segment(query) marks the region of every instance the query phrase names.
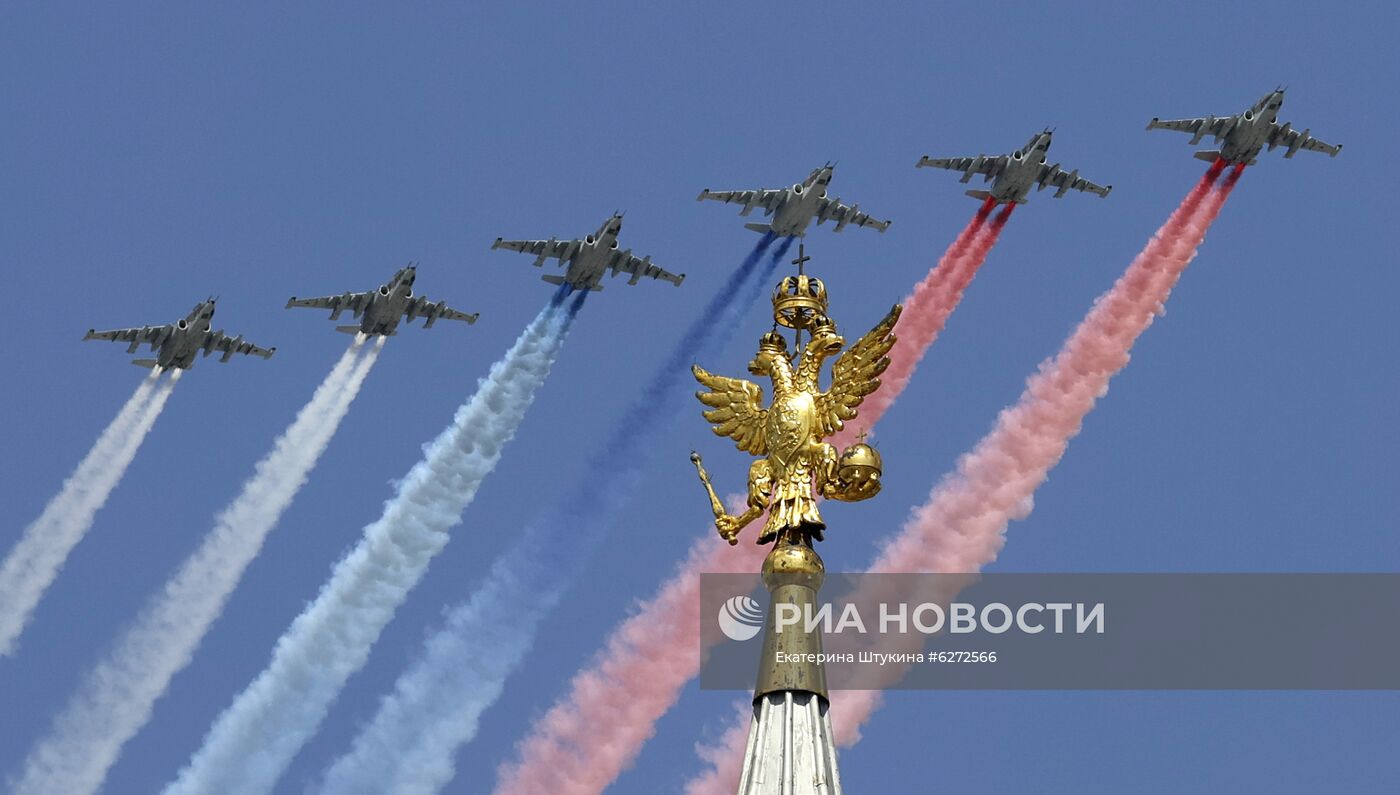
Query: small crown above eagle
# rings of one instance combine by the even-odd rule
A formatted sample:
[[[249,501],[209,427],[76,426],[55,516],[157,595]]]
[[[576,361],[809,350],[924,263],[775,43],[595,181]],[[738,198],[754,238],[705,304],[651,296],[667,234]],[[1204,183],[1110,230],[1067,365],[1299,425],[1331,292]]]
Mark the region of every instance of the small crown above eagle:
[[[771,352],[779,354],[786,355],[787,349],[787,342],[785,338],[775,330],[764,333],[760,340],[759,347],[760,352]]]
[[[804,264],[812,258],[805,254],[805,247],[799,244],[799,256],[792,261],[799,269],[798,274],[785,277],[776,286],[772,299],[775,322],[786,327],[801,330],[811,329],[819,320],[827,318],[828,298],[825,285],[819,278],[805,274]]]

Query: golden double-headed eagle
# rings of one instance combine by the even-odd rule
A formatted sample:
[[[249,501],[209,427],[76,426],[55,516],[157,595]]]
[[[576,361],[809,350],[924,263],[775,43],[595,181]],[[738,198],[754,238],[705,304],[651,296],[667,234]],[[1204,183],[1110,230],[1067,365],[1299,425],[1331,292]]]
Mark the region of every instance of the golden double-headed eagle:
[[[698,365],[693,367],[694,376],[706,389],[696,395],[707,408],[703,413],[717,435],[731,437],[740,450],[759,457],[749,469],[747,510],[735,516],[725,512],[697,455],[692,456],[710,497],[719,534],[734,545],[742,528],[767,511],[769,519],[757,541],[761,544],[783,539],[799,544],[821,539],[825,525],[818,510],[817,496],[853,502],[874,496],[880,489],[881,463],[877,452],[860,442],[840,453],[823,439],[838,432],[857,415],[857,407],[880,386],[879,377],[891,363],[887,355],[897,340],[892,332],[903,308],[897,304],[881,322],[843,353],[845,342],[826,313],[825,287],[812,276],[785,277],[774,294],[775,321],[799,331],[798,350],[789,355],[787,339],[775,329],[762,336],[757,354],[747,367],[753,375],[770,377],[774,396],[770,407],[763,408],[763,387],[750,381],[713,374]],[[829,389],[820,390],[819,381],[825,360],[837,354]],[[804,346],[799,341],[803,329],[811,334]]]

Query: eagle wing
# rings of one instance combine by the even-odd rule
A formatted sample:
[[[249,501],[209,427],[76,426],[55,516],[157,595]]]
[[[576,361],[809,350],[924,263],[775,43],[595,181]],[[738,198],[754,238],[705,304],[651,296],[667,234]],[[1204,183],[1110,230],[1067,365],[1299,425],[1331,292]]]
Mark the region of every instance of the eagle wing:
[[[840,431],[845,422],[857,416],[857,408],[866,396],[877,390],[881,383],[878,377],[889,367],[890,361],[887,355],[897,340],[892,331],[902,311],[902,305],[895,305],[882,321],[838,357],[833,366],[831,387],[818,396],[816,407],[820,433],[824,437]]]
[[[696,380],[708,390],[695,393],[697,398],[709,408],[703,412],[704,418],[712,424],[714,433],[732,438],[740,450],[756,456],[767,455],[768,447],[765,431],[768,411],[762,407],[763,390],[760,386],[745,380],[715,375],[694,364],[692,368]]]

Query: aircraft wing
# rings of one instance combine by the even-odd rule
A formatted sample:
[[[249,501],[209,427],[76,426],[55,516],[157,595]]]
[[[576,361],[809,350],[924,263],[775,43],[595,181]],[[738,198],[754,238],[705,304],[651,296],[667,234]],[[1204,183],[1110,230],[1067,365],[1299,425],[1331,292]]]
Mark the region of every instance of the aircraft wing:
[[[551,257],[563,260],[571,256],[577,249],[580,244],[579,240],[570,240],[562,241],[552,238],[548,240],[505,240],[498,237],[492,246],[493,249],[502,248],[518,252],[537,255],[536,266],[543,265],[544,260]]]
[[[234,353],[258,356],[265,359],[270,359],[275,352],[276,348],[265,349],[246,341],[240,336],[230,338],[222,330],[208,332],[203,347],[205,356],[216,351],[223,353],[219,361],[228,362]]]
[[[347,293],[341,295],[302,299],[293,297],[286,303],[286,308],[311,308],[328,309],[332,311],[331,320],[338,319],[341,313],[347,309],[352,311],[354,316],[358,318],[369,304],[372,297],[371,293]]]
[[[764,208],[765,214],[772,214],[777,208],[787,193],[786,189],[769,189],[726,191],[712,191],[705,189],[698,195],[697,200],[709,199],[727,203],[743,204],[744,208],[739,215],[746,216],[756,207]]]
[[[1038,191],[1047,187],[1054,187],[1059,188],[1053,197],[1057,198],[1061,197],[1070,189],[1093,193],[1105,198],[1111,190],[1112,186],[1100,186],[1088,180],[1079,177],[1077,169],[1067,172],[1061,169],[1058,163],[1052,166],[1042,166],[1037,180],[1039,184]]]
[[[135,352],[138,346],[144,343],[148,343],[153,351],[170,336],[174,329],[170,324],[160,326],[149,326],[101,331],[89,330],[83,339],[126,342],[130,343],[129,352]]]
[[[411,321],[418,317],[425,318],[424,328],[429,328],[439,319],[444,319],[462,321],[470,325],[475,323],[479,315],[475,313],[464,313],[446,306],[444,302],[432,302],[423,297],[416,297],[406,302],[404,314],[407,320]]]
[[[630,274],[629,284],[635,285],[643,276],[667,281],[679,286],[685,278],[685,274],[675,275],[653,264],[649,256],[641,258],[632,255],[630,250],[612,252],[608,265],[614,277],[620,273]]]
[[[891,222],[874,219],[866,213],[859,210],[858,205],[845,205],[838,199],[828,199],[824,198],[820,200],[816,217],[818,226],[828,220],[835,220],[837,224],[834,231],[838,232],[851,223],[864,227],[871,227],[883,232],[888,228]]]
[[[1341,145],[1332,145],[1311,136],[1308,130],[1298,131],[1293,129],[1287,124],[1281,125],[1275,124],[1268,145],[1270,150],[1283,145],[1286,149],[1285,158],[1291,158],[1300,148],[1312,151],[1324,152],[1334,157],[1341,151]]]
[[[1192,144],[1198,143],[1206,135],[1212,135],[1217,141],[1223,138],[1238,121],[1238,116],[1229,115],[1220,117],[1212,116],[1208,117],[1174,120],[1162,120],[1154,117],[1149,123],[1147,129],[1164,129],[1192,134]]]
[[[1008,159],[1005,155],[989,157],[984,155],[973,157],[939,158],[922,157],[915,167],[932,167],[965,172],[961,182],[968,182],[973,174],[981,174],[989,179],[997,176],[1004,171]]]

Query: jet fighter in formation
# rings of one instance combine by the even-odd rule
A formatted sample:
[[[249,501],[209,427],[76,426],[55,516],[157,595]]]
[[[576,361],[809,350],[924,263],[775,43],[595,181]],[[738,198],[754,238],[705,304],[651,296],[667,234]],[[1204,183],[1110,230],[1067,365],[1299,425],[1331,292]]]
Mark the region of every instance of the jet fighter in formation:
[[[874,228],[883,233],[890,225],[890,220],[877,220],[859,210],[859,205],[846,205],[836,198],[828,198],[827,191],[834,172],[834,165],[829,163],[812,171],[804,181],[785,188],[729,191],[712,191],[707,188],[698,195],[697,201],[709,199],[723,202],[745,205],[740,216],[747,216],[757,207],[761,207],[767,217],[771,217],[770,223],[746,223],[745,227],[756,232],[787,236],[803,237],[814,217],[819,225],[829,220],[836,221],[835,231],[840,232],[849,224]]]
[[[1077,169],[1067,172],[1060,168],[1060,164],[1045,165],[1046,157],[1052,141],[1053,131],[1047,129],[1031,137],[1024,148],[1006,155],[948,158],[933,158],[923,156],[916,167],[934,167],[964,172],[960,182],[968,183],[974,174],[982,174],[985,181],[992,181],[991,190],[967,190],[966,194],[979,200],[993,199],[997,203],[1025,204],[1030,187],[1034,184],[1038,191],[1051,186],[1059,188],[1053,196],[1060,199],[1070,189],[1094,193],[1106,198],[1113,186],[1101,186],[1079,177]]]
[[[1265,144],[1271,152],[1280,145],[1286,148],[1285,158],[1291,158],[1301,149],[1324,152],[1334,157],[1342,150],[1342,145],[1332,145],[1312,137],[1308,129],[1299,132],[1291,128],[1291,123],[1276,123],[1283,102],[1285,89],[1279,88],[1265,95],[1251,107],[1240,114],[1165,121],[1155,117],[1147,124],[1147,129],[1166,129],[1192,134],[1190,145],[1197,145],[1205,135],[1212,135],[1217,144],[1224,143],[1219,150],[1201,150],[1195,153],[1196,158],[1212,162],[1218,158],[1233,164],[1253,165]]]
[[[351,293],[317,298],[299,299],[294,296],[287,301],[286,308],[297,307],[331,309],[330,321],[337,320],[343,311],[350,310],[361,322],[357,325],[336,326],[336,330],[343,333],[394,336],[401,320],[405,319],[410,322],[419,317],[425,318],[423,328],[430,328],[439,319],[457,320],[473,325],[479,317],[477,313],[467,314],[448,307],[441,301],[434,303],[421,296],[415,296],[412,289],[416,276],[416,265],[410,265],[397,271],[390,281],[371,292]]]
[[[132,363],[141,367],[166,369],[173,368],[187,369],[193,366],[196,353],[202,351],[205,357],[216,350],[223,353],[219,361],[227,363],[235,353],[258,356],[269,360],[276,351],[275,347],[265,349],[243,340],[242,335],[230,338],[221,330],[211,331],[216,299],[211,297],[195,306],[188,316],[172,324],[120,329],[98,332],[90,328],[83,339],[130,342],[127,353],[135,353],[142,343],[149,344],[151,350],[158,350],[157,359],[135,359]]]
[[[1213,162],[1218,159],[1237,165],[1253,165],[1262,149],[1286,148],[1285,159],[1304,149],[1337,155],[1343,147],[1326,143],[1277,120],[1284,98],[1284,88],[1270,92],[1241,114],[1165,121],[1153,117],[1147,128],[1189,132],[1193,146],[1210,134],[1221,148],[1196,152],[1194,157]],[[916,166],[961,171],[963,184],[979,173],[990,188],[966,190],[967,195],[996,204],[1025,204],[1030,189],[1056,188],[1055,199],[1074,189],[1107,197],[1113,186],[1101,186],[1046,161],[1054,131],[1047,129],[1032,136],[1024,147],[1006,155],[945,158],[922,157]],[[697,198],[742,205],[741,217],[761,207],[768,222],[744,224],[750,230],[779,236],[803,237],[811,224],[833,221],[837,232],[852,224],[884,232],[891,225],[827,195],[835,167],[830,163],[813,170],[804,181],[785,188],[701,192]],[[667,271],[619,246],[623,215],[615,213],[592,234],[574,240],[495,240],[492,246],[534,255],[537,268],[550,258],[558,259],[565,269],[562,275],[544,274],[543,281],[580,290],[601,290],[603,275],[627,273],[633,286],[645,277],[681,284],[686,276]],[[359,323],[336,327],[339,332],[394,336],[401,321],[423,317],[426,329],[442,318],[474,324],[478,317],[413,294],[416,266],[408,265],[375,291],[289,300],[285,306],[330,309],[333,322],[349,309]],[[220,361],[226,362],[236,353],[269,358],[276,352],[211,329],[216,300],[210,298],[174,324],[102,331],[89,330],[84,338],[130,342],[129,353],[135,353],[142,343],[159,352],[155,359],[137,359],[132,363],[151,368],[190,368],[197,353],[223,352]]]
[[[650,256],[639,258],[633,255],[630,249],[619,250],[618,236],[622,227],[622,215],[616,212],[594,233],[582,239],[560,241],[554,238],[546,240],[505,240],[498,237],[492,245],[492,249],[504,248],[509,250],[536,255],[534,266],[542,268],[547,258],[555,258],[568,268],[563,276],[548,274],[541,276],[543,281],[557,285],[567,284],[577,290],[602,291],[601,279],[606,271],[610,270],[614,278],[620,273],[630,273],[629,285],[636,285],[643,276],[668,281],[679,287],[686,274],[675,275],[651,263]]]

